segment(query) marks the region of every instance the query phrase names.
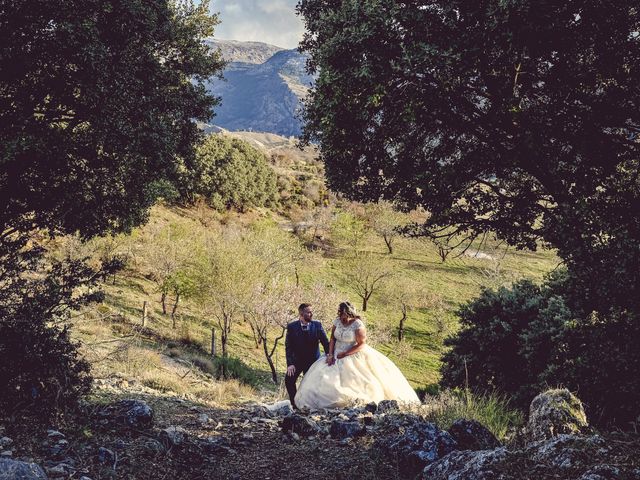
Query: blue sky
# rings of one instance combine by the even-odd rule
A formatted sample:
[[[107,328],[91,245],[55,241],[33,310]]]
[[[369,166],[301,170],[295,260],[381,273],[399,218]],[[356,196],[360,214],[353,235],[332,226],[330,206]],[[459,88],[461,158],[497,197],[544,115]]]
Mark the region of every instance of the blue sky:
[[[287,48],[296,48],[304,29],[302,21],[295,13],[295,6],[298,0],[212,0],[210,4],[211,11],[220,13],[221,24],[216,27],[215,38],[247,41],[259,41]]]

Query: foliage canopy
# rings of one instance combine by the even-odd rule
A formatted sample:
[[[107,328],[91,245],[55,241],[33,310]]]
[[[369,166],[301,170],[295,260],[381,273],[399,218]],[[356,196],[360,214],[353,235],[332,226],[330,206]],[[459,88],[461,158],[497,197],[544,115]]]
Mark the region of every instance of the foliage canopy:
[[[307,28],[301,48],[310,54],[309,69],[319,75],[306,107],[305,140],[319,142],[330,187],[358,200],[390,199],[408,207],[424,206],[431,214],[425,228],[433,234],[450,232],[449,227],[473,236],[490,229],[516,247],[535,248],[540,239],[554,246],[573,271],[578,272],[593,309],[612,303],[624,308],[640,308],[640,283],[635,275],[640,266],[640,221],[629,213],[640,207],[640,191],[637,135],[640,131],[640,12],[635,2],[623,1],[614,10],[606,3],[574,2],[541,5],[524,1],[455,1],[401,2],[383,0],[349,1],[302,0],[298,6]],[[597,288],[591,286],[593,277],[599,279]]]

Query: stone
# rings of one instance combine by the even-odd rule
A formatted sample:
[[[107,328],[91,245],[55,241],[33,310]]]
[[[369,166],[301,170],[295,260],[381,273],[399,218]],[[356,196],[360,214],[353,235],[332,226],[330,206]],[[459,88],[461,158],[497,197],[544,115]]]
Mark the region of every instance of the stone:
[[[98,461],[104,464],[113,465],[116,460],[116,454],[111,450],[104,447],[99,447],[98,452]]]
[[[48,455],[53,458],[59,459],[63,457],[68,451],[70,447],[69,442],[65,439],[61,439],[57,440],[54,444],[49,447]]]
[[[298,414],[287,415],[282,421],[281,425],[283,432],[293,432],[303,436],[312,436],[318,434],[321,430],[315,421]]]
[[[530,406],[529,419],[526,428],[526,439],[531,442],[549,439],[561,434],[572,434],[585,433],[588,429],[587,418],[581,401],[566,389],[552,389],[544,392],[535,397]]]
[[[207,414],[203,413],[202,413],[198,415],[198,422],[202,425],[206,425],[209,423],[210,419],[210,418]]]
[[[13,440],[11,438],[7,437],[3,437],[1,438],[0,439],[0,450],[4,449],[12,445],[13,444]]]
[[[160,438],[163,443],[168,447],[178,446],[182,444],[185,440],[187,436],[187,432],[183,428],[179,426],[170,426],[160,431]]]
[[[13,451],[11,450],[5,450],[1,452],[0,453],[0,457],[12,457],[13,455]]]
[[[67,477],[71,475],[75,472],[75,469],[69,465],[65,463],[60,463],[50,467],[45,467],[47,475],[53,478]]]
[[[375,402],[371,402],[364,406],[366,411],[373,413],[376,413],[378,408],[378,406]]]
[[[384,413],[396,411],[399,411],[399,405],[397,401],[395,400],[383,400],[377,404],[377,413]]]
[[[294,413],[291,403],[287,399],[270,405],[267,405],[266,408],[270,413],[279,416],[287,416]]]
[[[330,434],[333,439],[342,440],[353,437],[363,435],[366,431],[360,423],[356,421],[345,421],[334,419],[331,424],[330,429]]]
[[[448,430],[449,433],[456,442],[459,450],[489,450],[497,448],[501,445],[497,438],[484,426],[476,420],[457,419]]]
[[[6,458],[0,458],[0,480],[46,480],[47,476],[46,475],[40,466],[34,463],[29,463]]]
[[[427,465],[438,460],[457,449],[457,444],[448,432],[440,430],[435,424],[428,422],[416,422],[407,427],[404,432],[390,438],[382,438],[375,442],[378,449],[382,453],[397,459],[400,472],[406,475],[415,475]]]
[[[203,451],[207,454],[216,454],[233,453],[234,451],[230,446],[227,438],[220,436],[214,436],[199,440],[198,444]]]
[[[145,402],[140,400],[130,399],[126,399],[107,406],[98,411],[97,416],[109,423],[114,423],[137,429],[142,429],[151,428],[153,421],[153,409]]]
[[[423,480],[502,480],[508,478],[503,476],[500,472],[500,466],[506,461],[508,454],[507,449],[504,447],[492,450],[485,450],[473,451],[469,450],[452,452],[438,460],[426,466],[423,471],[422,476]]]
[[[164,453],[166,450],[163,444],[159,441],[155,439],[147,439],[143,445],[144,450],[151,455],[156,455]]]
[[[609,465],[600,465],[593,467],[583,474],[578,480],[618,480],[622,478],[622,474],[621,470],[617,467]]]
[[[67,438],[64,434],[57,430],[53,429],[49,429],[48,431],[47,429],[47,437],[51,440],[57,440]]]
[[[583,465],[598,462],[605,460],[606,456],[610,451],[604,439],[598,435],[589,436],[562,434],[548,440],[543,440],[529,444],[526,448],[527,456],[537,463],[547,465],[557,471],[562,470],[570,470]]]

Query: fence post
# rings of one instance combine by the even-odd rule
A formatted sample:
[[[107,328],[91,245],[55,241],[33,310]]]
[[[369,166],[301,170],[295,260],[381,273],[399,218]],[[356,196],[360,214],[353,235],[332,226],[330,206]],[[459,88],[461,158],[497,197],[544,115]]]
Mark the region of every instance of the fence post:
[[[211,354],[212,356],[216,356],[216,352],[215,333],[215,328],[212,328],[211,331]]]
[[[145,327],[147,318],[147,301],[145,301],[143,302],[142,321],[142,327]]]

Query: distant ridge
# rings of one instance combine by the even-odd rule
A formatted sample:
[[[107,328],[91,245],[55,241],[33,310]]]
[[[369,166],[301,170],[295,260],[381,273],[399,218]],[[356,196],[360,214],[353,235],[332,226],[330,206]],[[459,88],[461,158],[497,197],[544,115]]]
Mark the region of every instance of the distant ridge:
[[[224,40],[209,38],[204,42],[209,46],[220,50],[224,59],[230,62],[237,62],[255,64],[260,64],[265,62],[276,53],[285,49],[280,47],[261,42],[245,42],[233,40]]]
[[[314,80],[305,70],[306,56],[301,54],[296,50],[288,50],[264,43],[209,39],[208,44],[213,48],[219,48],[224,58],[230,62],[224,72],[224,80],[213,78],[209,81],[207,87],[210,92],[222,98],[222,105],[216,108],[216,116],[212,121],[218,126],[231,131],[251,131],[273,133],[287,137],[292,136],[300,136],[302,129],[301,121],[298,117],[301,109],[302,102]]]

